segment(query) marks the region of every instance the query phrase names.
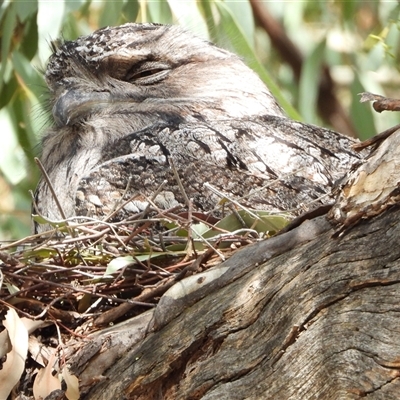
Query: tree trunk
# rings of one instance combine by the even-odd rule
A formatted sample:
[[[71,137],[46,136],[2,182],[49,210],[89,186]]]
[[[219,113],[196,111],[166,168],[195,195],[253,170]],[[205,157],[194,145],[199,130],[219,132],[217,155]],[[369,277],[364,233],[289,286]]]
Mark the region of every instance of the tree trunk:
[[[400,310],[400,211],[396,205],[378,215],[341,229],[329,221],[327,215],[316,217],[285,233],[237,251],[229,260],[210,270],[187,278],[174,286],[163,296],[155,309],[123,323],[99,332],[71,358],[72,369],[80,379],[83,399],[292,399],[350,399],[362,397],[377,399],[397,399],[400,392],[400,330],[398,317]],[[400,174],[396,169],[391,174]]]

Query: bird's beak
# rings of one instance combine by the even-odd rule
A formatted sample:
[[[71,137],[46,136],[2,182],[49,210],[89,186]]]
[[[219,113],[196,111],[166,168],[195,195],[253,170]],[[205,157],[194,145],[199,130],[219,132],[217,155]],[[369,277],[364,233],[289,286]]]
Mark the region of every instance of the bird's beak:
[[[109,92],[98,92],[94,91],[86,92],[73,88],[67,90],[60,96],[58,98],[52,109],[52,113],[55,121],[58,127],[72,125],[87,115],[100,110],[105,106],[115,102],[115,100]]]

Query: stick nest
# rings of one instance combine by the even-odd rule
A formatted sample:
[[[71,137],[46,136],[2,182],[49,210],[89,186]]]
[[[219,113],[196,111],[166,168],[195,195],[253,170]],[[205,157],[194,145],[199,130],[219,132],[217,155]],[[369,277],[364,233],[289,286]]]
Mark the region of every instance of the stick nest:
[[[199,213],[174,214],[175,209],[158,214],[152,209],[153,218],[140,220],[136,218],[115,223],[107,223],[90,219],[69,222],[50,230],[45,234],[31,236],[0,248],[1,281],[0,300],[3,305],[16,308],[20,313],[32,319],[49,319],[71,334],[85,335],[105,325],[129,318],[155,306],[164,292],[175,283],[187,276],[203,271],[224,260],[238,248],[254,242],[279,229],[287,221],[283,217],[269,216],[272,227],[266,225],[265,215],[256,215],[249,211],[236,211],[219,220]],[[260,233],[260,228],[266,232]]]

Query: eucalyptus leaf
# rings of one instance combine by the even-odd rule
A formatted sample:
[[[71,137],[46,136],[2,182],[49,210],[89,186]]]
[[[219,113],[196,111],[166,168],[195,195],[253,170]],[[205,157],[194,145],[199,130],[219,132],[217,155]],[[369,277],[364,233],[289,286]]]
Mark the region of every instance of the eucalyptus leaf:
[[[99,23],[100,26],[110,26],[115,25],[121,23],[120,21],[124,4],[122,1],[109,1],[102,3],[104,4],[103,9],[100,16]]]
[[[240,24],[240,27],[248,43],[253,43],[254,41],[255,30],[253,14],[251,6],[249,1],[242,0],[244,1],[226,1],[224,4],[230,11],[233,17],[238,24]]]
[[[29,0],[31,1],[14,1],[14,4],[16,9],[16,13],[20,22],[24,23],[25,22],[27,18],[36,13],[38,8],[37,1],[33,0]]]
[[[48,248],[42,247],[37,249],[29,251],[30,250],[24,251],[24,259],[28,260],[31,259],[35,258],[42,259],[47,259],[56,255],[58,255],[57,251],[53,248]]]
[[[320,81],[319,79],[321,68],[323,61],[326,44],[325,37],[315,48],[305,61],[302,68],[299,86],[299,110],[305,122],[317,124],[316,107]]]
[[[191,227],[193,234],[193,238],[195,239],[199,237],[203,237],[204,233],[208,231],[209,231],[209,226],[201,222],[193,224],[192,223]]]
[[[2,132],[2,144],[0,147],[0,170],[4,175],[8,181],[15,185],[17,184],[26,177],[26,171],[24,167],[25,160],[24,158],[24,154],[16,136],[11,133],[15,130],[14,125],[13,113],[11,107],[5,107],[0,110],[0,132]]]
[[[47,2],[43,1],[38,1],[38,6],[37,21],[39,41],[38,42],[38,55],[41,62],[44,66],[46,60],[48,59],[51,54],[51,50],[49,44],[51,41],[59,37],[60,32],[65,15],[65,4],[66,0],[60,0],[58,1],[51,1]]]
[[[187,254],[182,250],[179,251],[171,252],[152,252],[148,254],[138,254],[134,256],[126,256],[118,257],[110,261],[105,272],[105,276],[110,275],[127,266],[131,264],[137,263],[137,261],[141,262],[145,262],[152,259],[162,257],[174,255],[175,256]]]
[[[15,7],[13,2],[7,8],[7,12],[5,12],[4,21],[0,21],[2,22],[1,43],[1,47],[0,80],[0,94],[2,91],[3,82],[7,64],[8,56],[10,48],[11,41],[16,23],[17,23],[16,16],[16,12]]]
[[[251,210],[253,214],[259,218],[257,219],[244,210],[240,210],[236,213],[240,216],[240,220],[235,213],[230,214],[225,217],[215,225],[217,227],[228,232],[234,232],[243,229],[252,229],[260,233],[264,233],[268,232],[273,235],[286,226],[289,221],[289,219],[283,216],[272,215],[266,211]],[[204,238],[211,238],[222,233],[214,229],[211,229],[203,234]]]
[[[149,15],[149,20],[159,23],[166,24],[173,24],[173,17],[171,9],[167,1],[163,1],[151,1],[147,2],[147,8]]]
[[[196,34],[196,35],[205,39],[208,39],[208,31],[207,26],[201,14],[197,4],[197,0],[187,0],[183,1],[179,0],[167,0],[170,7],[175,17],[175,21],[189,30]]]
[[[130,22],[134,22],[136,20],[139,10],[140,6],[138,0],[127,0],[123,7],[122,11],[126,20]]]
[[[11,284],[7,282],[5,284],[9,293],[12,295],[20,291],[20,289],[14,285]]]
[[[62,220],[58,221],[53,221],[42,216],[33,214],[32,217],[33,221],[34,221],[40,224],[47,224],[54,227],[59,227],[59,228],[68,226],[67,225],[67,222]]]
[[[370,104],[360,103],[358,94],[363,92],[368,91],[362,84],[358,76],[357,75],[354,81],[351,86],[352,98],[353,100],[351,106],[351,115],[356,126],[361,140],[365,140],[375,135],[376,133],[375,123],[372,110]]]
[[[234,51],[236,52],[244,58],[248,66],[254,70],[258,74],[287,113],[289,117],[298,120],[302,120],[300,115],[286,99],[266,69],[262,65],[256,56],[252,47],[248,42],[240,26],[225,3],[217,2],[216,5],[221,16],[220,31],[220,35],[224,34],[229,39]]]

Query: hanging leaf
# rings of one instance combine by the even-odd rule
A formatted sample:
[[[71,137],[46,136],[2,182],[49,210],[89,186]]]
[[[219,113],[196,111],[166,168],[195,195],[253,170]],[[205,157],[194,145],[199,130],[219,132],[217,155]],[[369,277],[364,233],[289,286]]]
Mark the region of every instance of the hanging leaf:
[[[321,74],[321,66],[323,61],[326,44],[325,37],[315,48],[307,58],[304,63],[302,68],[299,86],[299,111],[305,122],[316,124],[318,121],[316,112],[317,98],[320,82],[318,78]]]
[[[61,389],[61,383],[59,379],[52,374],[54,361],[55,361],[55,350],[52,356],[49,361],[46,367],[39,370],[34,381],[33,388],[33,393],[36,400],[44,399],[54,391]]]
[[[5,317],[3,324],[8,334],[9,340],[11,344],[11,351],[6,354],[7,358],[0,371],[0,399],[7,399],[13,388],[17,383],[19,381],[24,369],[28,351],[28,332],[25,326],[14,309],[9,308]]]
[[[70,373],[69,368],[68,366],[65,366],[62,371],[62,375],[67,387],[65,394],[68,400],[79,400],[80,395],[79,386],[79,382],[78,378]]]

